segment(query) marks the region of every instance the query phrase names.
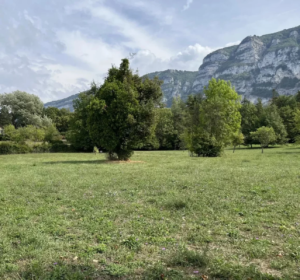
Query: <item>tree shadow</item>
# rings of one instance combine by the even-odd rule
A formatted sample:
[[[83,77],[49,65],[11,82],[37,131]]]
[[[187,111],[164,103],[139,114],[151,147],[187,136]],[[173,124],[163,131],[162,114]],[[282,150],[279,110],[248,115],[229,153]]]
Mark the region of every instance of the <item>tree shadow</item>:
[[[126,279],[124,273],[122,276],[122,271],[113,271],[108,269],[104,266],[98,265],[93,265],[73,264],[67,263],[60,262],[45,266],[40,263],[36,263],[32,265],[28,265],[25,271],[20,272],[21,279],[28,280],[36,279],[51,280],[59,279],[64,280],[68,280],[72,279],[77,280],[97,280],[101,279],[105,280],[112,279]]]
[[[58,161],[44,162],[43,164],[55,165],[56,164],[108,164],[111,162],[109,161],[104,159],[102,160],[97,160],[81,161]]]
[[[235,151],[240,151],[238,150],[242,151],[261,150],[262,148],[258,146],[256,146],[251,148],[249,145],[249,147],[245,146],[243,147],[236,147]],[[264,148],[264,150],[274,149],[278,149],[283,147],[277,146],[270,146],[266,148]],[[231,147],[226,150],[232,151],[235,149]]]
[[[288,149],[295,150],[295,149],[300,150],[300,146],[295,146],[297,147],[288,147]]]
[[[295,155],[299,155],[300,154],[300,150],[298,151],[279,151],[275,154],[282,154],[293,155],[294,154]]]
[[[224,262],[222,263],[210,258],[206,254],[206,250],[203,252],[187,250],[179,250],[166,256],[165,263],[157,262],[142,271],[133,271],[122,265],[113,263],[109,264],[96,263],[92,264],[88,264],[70,263],[70,261],[59,261],[54,263],[48,264],[40,262],[34,262],[26,266],[23,271],[18,271],[18,279],[31,280],[54,280],[58,279],[63,280],[102,280],[117,279],[121,280],[130,279],[142,279],[146,280],[167,279],[180,280],[195,279],[195,276],[207,275],[202,279],[245,279],[278,280],[282,278],[260,272],[255,266],[251,265],[244,266],[239,264],[233,264]]]

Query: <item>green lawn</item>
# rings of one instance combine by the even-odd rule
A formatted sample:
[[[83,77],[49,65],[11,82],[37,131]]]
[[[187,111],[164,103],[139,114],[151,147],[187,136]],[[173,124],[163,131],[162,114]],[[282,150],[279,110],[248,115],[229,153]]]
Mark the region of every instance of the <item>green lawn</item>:
[[[0,279],[199,279],[300,279],[300,147],[294,146],[281,148],[266,149],[263,155],[259,149],[238,149],[234,154],[228,149],[222,158],[203,158],[189,157],[187,151],[145,152],[136,152],[132,160],[142,162],[122,163],[106,163],[104,155],[84,154],[37,154],[0,156]]]

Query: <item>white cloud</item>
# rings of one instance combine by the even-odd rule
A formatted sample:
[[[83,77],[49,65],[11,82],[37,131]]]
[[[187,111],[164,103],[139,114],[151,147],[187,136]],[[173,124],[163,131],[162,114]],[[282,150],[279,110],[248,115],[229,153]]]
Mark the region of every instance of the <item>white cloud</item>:
[[[193,0],[187,0],[186,4],[183,8],[183,10],[185,10],[189,9],[190,6],[193,2]]]
[[[231,46],[238,45],[242,42],[241,41],[237,41],[235,42],[231,42],[226,44],[225,47],[230,47]]]
[[[133,49],[140,49],[145,48],[145,46],[158,55],[164,57],[168,56],[170,52],[170,49],[166,47],[164,42],[159,38],[154,36],[154,33],[148,31],[140,25],[131,19],[102,4],[97,3],[97,5],[91,5],[87,6],[84,4],[75,5],[73,8],[75,10],[82,9],[82,7],[89,10],[89,11],[94,18],[97,18],[103,22],[114,32],[121,35],[126,37],[126,40],[120,41],[119,44],[126,48]],[[165,21],[170,23],[170,18],[166,18]]]
[[[118,66],[122,58],[128,57],[131,52],[137,53],[130,62],[133,70],[138,69],[141,75],[156,71],[172,69],[196,71],[204,58],[213,49],[196,44],[191,45],[179,52],[174,50],[179,47],[172,44],[169,37],[160,36],[160,30],[153,31],[147,24],[141,25],[139,21],[120,13],[119,10],[106,5],[104,1],[86,0],[88,1],[61,0],[58,5],[49,6],[50,15],[43,11],[28,8],[24,9],[21,5],[13,5],[7,10],[0,11],[3,21],[0,26],[2,30],[0,37],[0,93],[21,90],[38,95],[45,102],[63,98],[87,89],[93,79],[100,84],[112,64]],[[171,12],[161,13],[152,8],[144,12],[157,22],[160,18],[159,26],[163,29],[177,19]],[[145,8],[145,2],[139,2]],[[20,9],[14,13],[14,9]]]
[[[176,54],[165,59],[156,56],[155,54],[148,50],[142,50],[136,53],[131,61],[131,65],[133,69],[138,69],[140,74],[143,75],[151,72],[167,70],[168,69],[184,70],[191,71],[197,71],[199,67],[202,63],[204,57],[208,54],[214,50],[208,47],[204,47],[199,44],[195,44],[188,47],[184,50]]]

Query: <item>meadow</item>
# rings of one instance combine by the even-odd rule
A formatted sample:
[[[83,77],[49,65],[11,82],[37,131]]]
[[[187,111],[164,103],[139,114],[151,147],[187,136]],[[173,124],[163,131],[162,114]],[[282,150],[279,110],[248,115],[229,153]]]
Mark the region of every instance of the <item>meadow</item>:
[[[221,158],[189,157],[187,151],[137,151],[129,163],[108,163],[103,154],[35,154],[0,156],[0,279],[166,279],[300,279],[300,168],[300,146],[285,146],[265,150],[263,155],[260,149],[237,149],[234,154],[229,148]]]

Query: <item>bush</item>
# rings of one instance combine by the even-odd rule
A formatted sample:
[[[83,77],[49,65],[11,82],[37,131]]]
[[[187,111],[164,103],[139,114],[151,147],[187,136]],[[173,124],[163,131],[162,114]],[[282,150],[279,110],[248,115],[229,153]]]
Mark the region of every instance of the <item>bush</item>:
[[[196,152],[197,156],[210,157],[218,157],[222,155],[224,149],[223,146],[211,145],[201,145],[201,147],[198,147],[196,150]]]
[[[68,146],[70,145],[65,144],[61,141],[56,141],[58,142],[54,142],[51,147],[50,152],[57,153],[64,153],[75,152],[75,150],[73,146]]]
[[[194,155],[206,157],[216,157],[221,156],[224,150],[224,146],[213,139],[208,137],[205,137],[205,135],[200,135],[202,136],[194,135],[196,136],[192,136],[191,143],[189,149],[191,153],[192,157]]]
[[[35,153],[49,153],[51,151],[52,145],[47,143],[41,143],[43,144],[35,145],[32,147],[32,152]]]
[[[127,161],[132,156],[133,152],[134,151],[124,150],[120,150],[118,154],[113,152],[108,152],[106,155],[107,160],[115,161],[116,160],[122,160]]]
[[[32,151],[32,150],[28,145],[24,144],[19,144],[8,142],[4,142],[0,143],[0,155],[13,154],[22,154],[31,153]]]
[[[11,154],[15,154],[36,153],[64,153],[75,152],[76,150],[71,146],[67,145],[62,142],[55,142],[54,144],[46,143],[38,144],[31,147],[26,144],[19,144],[11,142],[0,142],[0,155]]]

